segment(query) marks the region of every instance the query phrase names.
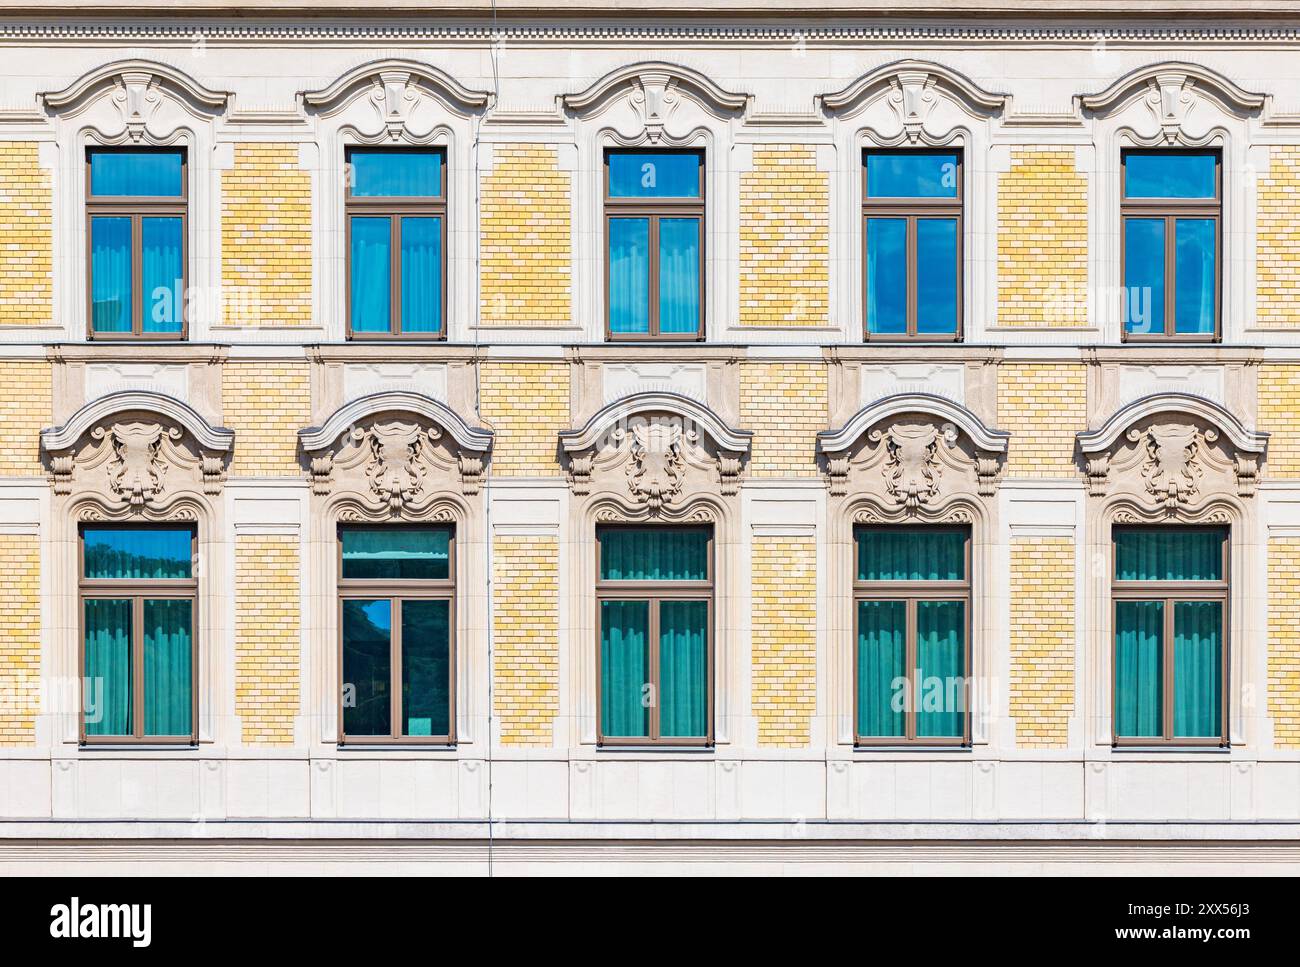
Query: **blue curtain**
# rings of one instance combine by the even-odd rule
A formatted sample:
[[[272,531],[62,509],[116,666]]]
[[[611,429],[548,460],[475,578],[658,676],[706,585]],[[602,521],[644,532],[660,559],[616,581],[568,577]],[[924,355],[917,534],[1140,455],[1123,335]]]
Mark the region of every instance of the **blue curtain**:
[[[182,172],[183,168],[183,151],[93,151],[90,156],[91,178],[91,195],[98,196],[177,197],[183,194]]]
[[[1222,659],[1222,603],[1215,601],[1180,601],[1174,603],[1174,735],[1180,737],[1212,737],[1221,735]]]
[[[401,602],[402,700],[403,734],[410,736],[435,736],[448,735],[450,731],[450,602],[445,600],[426,600],[408,599]]]
[[[388,599],[366,600],[345,599],[342,604],[343,640],[343,663],[342,672],[344,733],[353,736],[391,736],[391,651],[392,605]]]
[[[661,332],[677,334],[698,333],[700,322],[700,220],[696,218],[660,218],[659,223],[659,323]]]
[[[872,737],[904,737],[906,703],[909,699],[907,681],[905,632],[906,626],[906,604],[902,601],[859,601],[857,607],[858,642],[857,663],[857,735]]]
[[[91,305],[92,325],[94,332],[131,332],[133,297],[131,254],[131,218],[116,216],[96,216],[91,219]]]
[[[192,601],[180,599],[146,599],[143,604],[144,638],[144,734],[154,736],[186,736],[192,734]]]
[[[857,548],[857,580],[874,581],[962,580],[965,575],[965,547],[967,531],[959,528],[919,527],[859,527],[854,529]]]
[[[905,151],[872,151],[866,155],[867,179],[867,197],[872,198],[955,198],[957,194],[957,181],[958,155],[954,153],[936,153]]]
[[[108,528],[86,526],[82,531],[84,577],[92,579],[189,579],[193,575],[192,545],[192,531],[187,528],[162,527],[152,528]]]
[[[1186,153],[1180,152],[1135,152],[1126,152],[1123,157],[1124,177],[1124,196],[1130,198],[1216,198],[1216,182],[1217,154],[1213,152]]]
[[[907,332],[907,220],[898,218],[868,218],[866,224],[867,323],[869,332],[880,334],[898,334]]]
[[[442,176],[443,156],[441,151],[396,151],[379,149],[375,150],[354,150],[349,153],[348,160],[351,166],[351,194],[357,197],[439,197],[442,193]]]
[[[391,324],[391,226],[389,217],[352,217],[350,221],[351,241],[350,266],[350,316],[353,331],[361,333],[389,332]]]
[[[634,152],[612,151],[608,155],[609,197],[621,197],[664,198],[700,198],[701,154],[693,151],[659,152]]]
[[[965,605],[959,601],[922,601],[917,603],[917,670],[920,686],[916,702],[916,730],[919,737],[961,737],[964,733],[965,693],[966,686],[964,656],[965,630]]]
[[[601,601],[601,730],[604,735],[619,737],[649,737],[649,706],[646,686],[650,683],[649,650],[649,606],[647,601]]]
[[[1115,699],[1114,708],[1116,735],[1125,737],[1161,736],[1163,732],[1162,664],[1163,660],[1163,601],[1117,601],[1115,608]]]
[[[1165,267],[1165,220],[1161,218],[1131,218],[1124,218],[1124,316],[1126,332],[1138,334],[1164,333]]]
[[[142,219],[142,286],[145,302],[143,317],[143,331],[153,333],[179,333],[182,328],[185,295],[183,288],[183,220],[178,217],[147,217]]]
[[[1179,333],[1209,334],[1215,329],[1215,294],[1217,275],[1216,221],[1212,219],[1181,219],[1175,219],[1175,330]]]
[[[403,217],[400,224],[401,240],[400,264],[401,280],[401,327],[403,332],[422,333],[436,333],[441,330],[442,300],[442,218],[420,217]]]
[[[1217,581],[1223,579],[1223,546],[1227,536],[1226,529],[1169,526],[1156,528],[1115,528],[1113,535],[1115,554],[1115,579],[1122,581]]]
[[[709,530],[693,528],[652,527],[611,527],[598,529],[597,537],[600,547],[601,579],[614,581],[705,580],[707,576]]]
[[[662,601],[659,606],[660,629],[659,652],[660,687],[659,702],[661,735],[673,737],[704,737],[707,733],[707,669],[708,605],[706,601]]]
[[[608,219],[609,247],[609,290],[608,297],[610,330],[615,333],[649,333],[649,219],[644,217]]]
[[[449,575],[449,548],[452,529],[448,527],[383,527],[379,528],[349,527],[339,532],[342,548],[342,578],[347,579],[412,579],[435,580],[446,579]]]
[[[954,334],[957,329],[957,269],[958,249],[957,220],[953,218],[923,218],[916,221],[917,241],[917,332],[923,334]]]
[[[86,599],[84,603],[84,651],[85,729],[88,736],[127,736],[133,733],[132,710],[133,706],[132,637],[132,601],[128,599]]]

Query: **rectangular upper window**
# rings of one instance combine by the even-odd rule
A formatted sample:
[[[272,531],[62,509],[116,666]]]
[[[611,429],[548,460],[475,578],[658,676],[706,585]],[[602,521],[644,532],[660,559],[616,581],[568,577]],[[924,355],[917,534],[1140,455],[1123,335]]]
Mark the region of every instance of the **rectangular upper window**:
[[[598,676],[599,742],[606,745],[708,745],[713,741],[713,620],[712,533],[706,528],[609,526],[598,528]]]
[[[197,657],[196,633],[197,587],[194,569],[194,529],[185,527],[131,527],[87,525],[81,529],[81,566],[79,584],[82,655],[82,741],[89,744],[106,743],[193,744],[197,739],[195,720],[197,711],[194,675]]]
[[[348,150],[346,208],[348,260],[348,333],[353,339],[397,336],[433,339],[445,337],[446,275],[446,224],[445,153],[440,149],[384,149],[356,148]]]
[[[454,632],[455,592],[452,527],[348,526],[339,530],[340,700],[339,744],[450,744],[455,742],[455,665]]]
[[[1157,151],[1137,150],[1123,152],[1123,194],[1121,204],[1125,339],[1168,339],[1211,341],[1220,331],[1221,172],[1219,152],[1202,150]]]
[[[704,199],[704,154],[697,151],[610,150],[605,155],[605,218],[607,249],[607,332],[610,339],[700,339],[703,333]]]
[[[970,618],[969,531],[960,527],[855,527],[856,571],[854,582],[855,640],[855,743],[861,746],[914,744],[951,745],[969,744],[968,686],[970,671],[969,622]]]
[[[140,149],[92,148],[87,150],[88,324],[90,338],[183,338],[187,331],[185,315],[188,254],[188,210],[186,157],[184,149]]]
[[[1226,638],[1228,529],[1171,526],[1114,528],[1114,564],[1112,591],[1114,612],[1113,693],[1114,740],[1117,745],[1227,745],[1227,643]]]
[[[865,259],[865,327],[868,340],[909,339],[953,341],[961,337],[962,198],[961,152],[953,150],[868,150],[864,152],[863,232]]]

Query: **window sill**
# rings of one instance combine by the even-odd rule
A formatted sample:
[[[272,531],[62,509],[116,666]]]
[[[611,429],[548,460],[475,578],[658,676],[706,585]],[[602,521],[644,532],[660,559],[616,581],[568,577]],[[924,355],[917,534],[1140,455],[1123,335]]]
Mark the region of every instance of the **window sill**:
[[[717,751],[715,745],[702,746],[690,745],[617,744],[613,745],[599,745],[595,747],[597,753],[628,753],[643,754],[648,753],[659,754],[672,753],[709,754]]]
[[[1230,754],[1233,750],[1232,746],[1208,745],[1186,745],[1173,743],[1160,745],[1114,745],[1108,746],[1113,753],[1128,754],[1181,754],[1190,753],[1200,755]]]

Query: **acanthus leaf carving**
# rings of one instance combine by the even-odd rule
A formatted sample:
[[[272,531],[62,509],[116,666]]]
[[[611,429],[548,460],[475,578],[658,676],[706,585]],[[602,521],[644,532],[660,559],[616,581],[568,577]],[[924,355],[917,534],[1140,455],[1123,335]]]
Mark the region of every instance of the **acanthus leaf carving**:
[[[428,437],[436,438],[436,431],[426,431],[417,425],[395,421],[388,423],[377,423],[367,430],[355,429],[352,435],[356,441],[368,447],[369,457],[365,471],[372,495],[386,505],[392,515],[400,514],[404,505],[415,502],[424,490],[425,469],[423,448]]]
[[[1212,429],[1203,432],[1194,426],[1185,424],[1155,424],[1143,430],[1131,429],[1127,437],[1134,443],[1142,442],[1146,455],[1141,469],[1147,491],[1166,511],[1171,513],[1190,504],[1198,492],[1199,481],[1204,471],[1198,460],[1203,442],[1214,442],[1218,434]]]
[[[645,503],[652,513],[657,513],[680,492],[685,474],[685,461],[682,453],[683,427],[671,422],[637,421],[632,424],[632,437],[629,462],[626,469],[629,489],[634,499]]]
[[[166,430],[158,423],[131,422],[114,424],[110,429],[98,428],[91,433],[96,439],[107,438],[112,450],[112,457],[108,467],[109,490],[117,497],[125,501],[134,509],[139,510],[149,501],[155,501],[163,496],[167,464],[160,458],[164,432],[171,440],[179,439],[181,432],[174,428]]]

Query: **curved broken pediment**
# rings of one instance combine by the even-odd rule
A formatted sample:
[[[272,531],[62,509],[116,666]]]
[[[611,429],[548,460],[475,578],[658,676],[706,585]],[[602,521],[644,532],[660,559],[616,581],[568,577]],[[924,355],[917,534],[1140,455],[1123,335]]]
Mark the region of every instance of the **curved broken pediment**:
[[[608,73],[583,91],[562,95],[561,101],[565,109],[577,115],[593,115],[605,112],[614,104],[625,103],[648,141],[656,143],[663,139],[665,127],[677,113],[683,98],[719,117],[742,113],[749,104],[751,95],[727,91],[701,72],[685,66],[659,61],[646,61],[620,67]]]
[[[125,137],[137,142],[143,140],[147,133],[160,140],[172,133],[176,126],[176,118],[166,118],[168,104],[195,118],[208,120],[226,110],[233,95],[229,92],[209,89],[179,69],[159,62],[141,59],[132,59],[110,63],[86,73],[62,90],[39,94],[44,107],[53,114],[74,117],[102,99],[108,99],[116,110]]]
[[[1224,115],[1239,117],[1255,114],[1263,109],[1267,99],[1266,95],[1246,91],[1224,75],[1201,65],[1184,62],[1169,61],[1144,66],[1124,75],[1100,92],[1079,96],[1077,100],[1082,109],[1100,116],[1117,114],[1138,103],[1145,107],[1151,121],[1159,130],[1158,136],[1167,143],[1192,142],[1202,139],[1214,122],[1213,118],[1195,116],[1205,114],[1202,105],[1206,102]]]

